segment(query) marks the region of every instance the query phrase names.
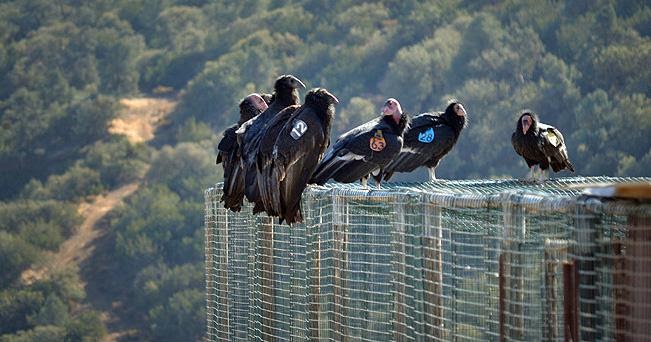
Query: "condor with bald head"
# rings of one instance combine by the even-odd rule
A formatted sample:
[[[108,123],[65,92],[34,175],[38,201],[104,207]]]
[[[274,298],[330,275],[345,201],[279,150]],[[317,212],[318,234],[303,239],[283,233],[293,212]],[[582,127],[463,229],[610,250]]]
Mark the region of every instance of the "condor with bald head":
[[[560,131],[555,127],[541,123],[535,113],[529,110],[524,110],[520,116],[517,122],[515,131],[512,135],[512,144],[517,154],[523,157],[530,170],[527,179],[532,180],[544,181],[546,178],[546,170],[551,166],[555,173],[565,169],[574,172],[574,168],[569,159],[564,139]],[[541,170],[536,176],[536,166]]]
[[[225,207],[234,211],[240,211],[243,197],[244,180],[241,176],[240,147],[237,138],[236,130],[245,122],[255,117],[268,108],[268,104],[264,97],[270,99],[270,95],[253,93],[244,98],[239,104],[240,117],[238,122],[224,131],[224,135],[217,147],[217,153],[216,164],[222,164],[224,177],[222,201],[225,203]],[[237,193],[242,194],[237,197]]]
[[[401,104],[395,98],[388,98],[382,108],[382,113],[380,117],[357,127],[340,136],[333,146],[327,152],[314,173],[310,182],[321,185],[331,178],[338,182],[350,183],[361,179],[363,188],[367,188],[367,180],[370,174],[381,175],[385,166],[400,152],[403,144],[403,134],[408,122],[408,116],[402,112]],[[381,179],[376,183],[379,188]]]

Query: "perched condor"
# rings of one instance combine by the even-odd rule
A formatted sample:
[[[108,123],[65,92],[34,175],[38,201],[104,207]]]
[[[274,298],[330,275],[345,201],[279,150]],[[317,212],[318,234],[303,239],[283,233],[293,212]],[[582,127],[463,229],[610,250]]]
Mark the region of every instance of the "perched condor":
[[[315,88],[306,94],[305,103],[295,111],[279,133],[274,145],[271,163],[267,164],[262,171],[264,176],[261,191],[265,209],[280,217],[280,223],[284,220],[289,224],[302,221],[302,217],[300,205],[302,194],[321,157],[328,146],[331,127],[335,111],[335,105],[339,102],[336,97],[323,88]]]
[[[242,203],[244,185],[244,178],[237,176],[241,173],[239,169],[241,165],[239,153],[239,145],[235,131],[245,122],[256,116],[268,108],[268,103],[263,96],[270,100],[270,96],[266,94],[261,95],[254,93],[244,98],[240,103],[239,107],[240,111],[240,118],[238,123],[225,130],[224,135],[217,147],[217,153],[216,164],[222,163],[224,173],[224,177],[222,201],[225,203],[225,207],[234,211],[240,211]],[[237,200],[233,201],[230,194],[239,192],[242,195],[233,197],[239,198],[239,203]]]
[[[274,87],[273,100],[266,110],[256,117],[244,123],[236,132],[240,142],[241,160],[244,173],[245,185],[245,195],[249,202],[255,203],[254,210],[255,213],[263,211],[263,206],[261,202],[257,185],[256,168],[256,157],[260,144],[261,139],[267,127],[268,122],[278,113],[285,108],[292,105],[297,105],[299,102],[298,88],[305,88],[305,85],[299,79],[292,75],[282,75],[275,80]]]
[[[410,172],[423,165],[428,168],[430,180],[435,180],[435,170],[442,158],[454,147],[460,134],[466,123],[466,111],[461,102],[452,101],[442,113],[423,113],[413,118],[404,135],[404,143],[399,155],[384,168],[384,180],[389,180],[394,172]]]
[[[382,116],[367,123],[357,127],[340,136],[336,142],[326,154],[318,166],[312,177],[311,183],[322,185],[331,178],[338,182],[350,183],[361,179],[363,188],[367,188],[367,179],[370,174],[381,175],[385,166],[400,152],[403,144],[403,134],[408,122],[408,116],[402,113],[401,105],[396,99],[390,98],[385,103],[382,109]],[[377,181],[378,188],[380,185],[381,177]]]
[[[264,206],[264,211],[270,216],[278,216],[278,213],[268,206],[269,200],[264,200],[272,195],[266,191],[269,188],[264,185],[271,172],[271,165],[273,158],[273,153],[276,141],[279,136],[280,132],[288,121],[292,118],[295,111],[302,107],[298,105],[292,105],[282,110],[268,122],[266,130],[262,134],[260,139],[259,148],[256,155],[256,180],[260,197]],[[262,207],[254,207],[254,213],[257,213]]]
[[[560,131],[554,127],[539,122],[538,116],[533,111],[524,110],[517,122],[516,129],[512,136],[512,144],[517,154],[524,158],[530,170],[527,179],[536,181],[535,166],[538,165],[540,169],[540,181],[544,181],[546,177],[545,172],[551,164],[552,169],[556,172],[567,169],[573,172],[575,171],[573,166],[569,159],[564,139]]]

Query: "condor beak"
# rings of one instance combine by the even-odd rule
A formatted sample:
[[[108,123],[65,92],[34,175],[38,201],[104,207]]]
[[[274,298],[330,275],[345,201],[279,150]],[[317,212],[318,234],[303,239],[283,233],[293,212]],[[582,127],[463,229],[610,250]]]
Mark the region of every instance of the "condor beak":
[[[381,112],[383,115],[387,115],[391,114],[389,112],[389,107],[385,104],[382,108]]]
[[[299,79],[298,78],[294,78],[297,83],[301,89],[305,89],[306,87],[304,83]]]
[[[465,116],[464,117],[468,114],[467,113],[464,107],[460,104],[459,105],[459,113],[457,113],[457,115],[461,116]]]
[[[334,101],[335,104],[339,104],[339,101],[336,96],[335,96],[331,94],[330,95]]]

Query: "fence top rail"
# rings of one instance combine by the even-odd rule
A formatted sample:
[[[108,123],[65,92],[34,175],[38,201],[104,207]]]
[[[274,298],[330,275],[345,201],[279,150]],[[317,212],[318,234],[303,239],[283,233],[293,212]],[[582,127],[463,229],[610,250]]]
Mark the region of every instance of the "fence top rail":
[[[651,184],[651,177],[574,177],[551,179],[543,183],[538,183],[513,179],[503,179],[439,180],[431,182],[413,183],[383,183],[380,189],[370,186],[365,190],[357,183],[350,184],[328,183],[323,186],[308,186],[303,196],[314,198],[326,198],[373,202],[411,201],[429,203],[436,206],[452,208],[501,208],[505,205],[517,205],[533,212],[575,212],[579,203],[585,210],[611,214],[638,214],[646,216],[651,215],[651,203],[647,200],[643,201],[600,198],[584,194],[585,189],[609,185],[642,183],[647,185]],[[220,188],[222,184],[217,184],[215,188]],[[216,189],[210,188],[207,193]]]

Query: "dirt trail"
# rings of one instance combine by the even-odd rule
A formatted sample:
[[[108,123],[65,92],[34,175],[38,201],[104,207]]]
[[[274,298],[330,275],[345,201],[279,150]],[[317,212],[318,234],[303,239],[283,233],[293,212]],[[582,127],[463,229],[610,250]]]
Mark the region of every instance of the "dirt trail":
[[[122,106],[122,110],[118,113],[117,118],[113,120],[109,128],[109,133],[126,135],[130,142],[135,143],[145,142],[153,139],[155,130],[164,120],[167,115],[175,109],[176,101],[168,99],[152,98],[131,98],[119,100]]]
[[[102,291],[103,295],[96,293],[88,294],[92,306],[101,312],[102,318],[110,329],[105,341],[116,341],[138,333],[132,328],[134,323],[127,320],[121,320],[115,310],[120,310],[120,303],[109,298],[105,298],[107,293],[101,290],[103,284],[108,282],[97,268],[107,260],[98,263],[96,259],[102,259],[107,257],[107,253],[103,251],[98,254],[97,247],[105,249],[106,243],[106,223],[102,224],[102,218],[137,190],[142,183],[142,179],[133,182],[96,197],[90,202],[79,203],[78,212],[84,220],[72,236],[61,245],[58,252],[47,255],[43,264],[27,270],[21,274],[21,282],[26,285],[33,283],[70,266],[81,266],[83,274],[94,273],[91,277],[81,277],[89,279],[89,283],[81,284],[90,292]],[[169,99],[149,98],[132,98],[119,101],[122,107],[116,118],[110,124],[108,129],[109,133],[126,135],[129,141],[133,143],[147,142],[153,138],[157,127],[162,124],[168,114],[172,112],[176,105],[175,101]],[[141,174],[147,174],[145,169]],[[98,284],[89,284],[94,281]]]
[[[31,269],[24,272],[21,276],[23,284],[30,284],[45,277],[50,273],[56,273],[60,271],[64,268],[74,264],[79,265],[84,261],[92,254],[94,249],[93,242],[98,238],[104,234],[104,230],[95,229],[96,223],[125,198],[135,192],[140,185],[140,180],[132,183],[125,185],[104,195],[97,196],[92,203],[81,203],[78,208],[79,213],[84,219],[82,223],[73,235],[61,245],[58,252],[47,255],[45,265],[36,269]]]

